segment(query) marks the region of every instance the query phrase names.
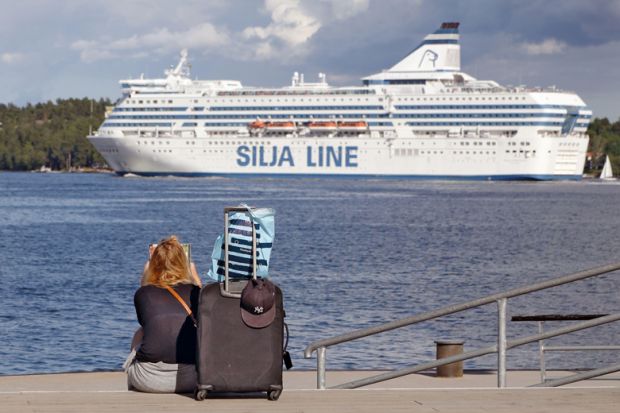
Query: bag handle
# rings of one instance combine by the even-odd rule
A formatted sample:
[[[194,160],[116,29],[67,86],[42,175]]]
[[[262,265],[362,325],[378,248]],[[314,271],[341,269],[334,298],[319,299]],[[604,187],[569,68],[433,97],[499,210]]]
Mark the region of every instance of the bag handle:
[[[197,327],[197,322],[192,312],[192,311],[185,301],[181,298],[177,292],[169,286],[164,287],[168,290],[168,291],[183,307],[191,319],[193,323],[194,327]]]

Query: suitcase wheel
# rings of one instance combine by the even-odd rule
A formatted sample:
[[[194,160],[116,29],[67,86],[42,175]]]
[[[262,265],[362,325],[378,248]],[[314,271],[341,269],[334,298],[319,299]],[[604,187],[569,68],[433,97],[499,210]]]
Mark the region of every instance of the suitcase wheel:
[[[269,400],[273,401],[277,401],[279,398],[282,392],[282,390],[280,389],[276,389],[268,391],[267,395]]]
[[[195,400],[200,401],[202,401],[206,399],[208,392],[208,390],[204,389],[196,389],[194,393]]]

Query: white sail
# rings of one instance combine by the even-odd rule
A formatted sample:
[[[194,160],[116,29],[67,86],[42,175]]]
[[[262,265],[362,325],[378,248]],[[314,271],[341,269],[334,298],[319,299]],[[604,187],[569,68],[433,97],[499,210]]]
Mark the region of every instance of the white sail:
[[[613,179],[613,173],[611,163],[608,155],[606,158],[604,166],[601,172],[600,179]]]

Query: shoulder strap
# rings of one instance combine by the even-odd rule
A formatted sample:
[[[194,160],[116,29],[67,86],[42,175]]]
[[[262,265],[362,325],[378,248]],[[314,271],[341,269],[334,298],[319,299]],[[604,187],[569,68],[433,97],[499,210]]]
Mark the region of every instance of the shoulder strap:
[[[197,322],[192,312],[192,311],[185,301],[181,298],[177,292],[169,286],[164,287],[169,291],[169,292],[183,307],[192,321],[195,327],[197,327]]]

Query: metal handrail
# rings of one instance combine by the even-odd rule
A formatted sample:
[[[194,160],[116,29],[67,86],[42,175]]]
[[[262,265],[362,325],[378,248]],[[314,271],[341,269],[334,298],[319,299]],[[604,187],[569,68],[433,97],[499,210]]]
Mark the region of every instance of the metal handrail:
[[[549,346],[544,344],[544,340],[538,342],[539,363],[540,369],[541,383],[547,382],[546,375],[546,368],[545,353],[549,352],[572,351],[609,351],[620,350],[620,345],[587,345],[555,346]],[[510,321],[517,322],[537,322],[539,334],[544,331],[544,322],[555,321],[578,321],[589,320],[607,315],[609,314],[542,314],[540,315],[521,315],[512,317]]]
[[[304,352],[304,358],[310,358],[313,352],[317,350],[317,388],[325,389],[326,348],[335,345],[414,324],[488,304],[497,302],[499,311],[498,336],[498,342],[497,349],[492,352],[498,352],[498,387],[505,387],[505,350],[511,346],[506,341],[505,331],[506,323],[506,303],[507,299],[557,286],[616,271],[620,269],[620,263],[615,263],[567,275],[527,286],[520,287],[459,304],[448,306],[432,311],[371,327],[357,330],[330,338],[316,341],[308,345]],[[448,364],[450,358],[445,358],[440,365]]]
[[[455,362],[462,361],[498,352],[498,345],[495,345],[443,358],[430,362],[396,371],[388,372],[366,378],[353,381],[332,387],[335,389],[352,389],[404,376],[410,374],[426,370]],[[549,338],[573,332],[620,320],[620,312],[596,319],[587,321],[540,334],[524,337],[506,341],[506,348],[509,349],[540,340]]]
[[[548,381],[530,386],[528,387],[557,387],[563,385],[572,383],[583,380],[617,372],[620,371],[620,364],[616,364],[609,366],[605,367],[580,373],[576,374],[563,378]]]

